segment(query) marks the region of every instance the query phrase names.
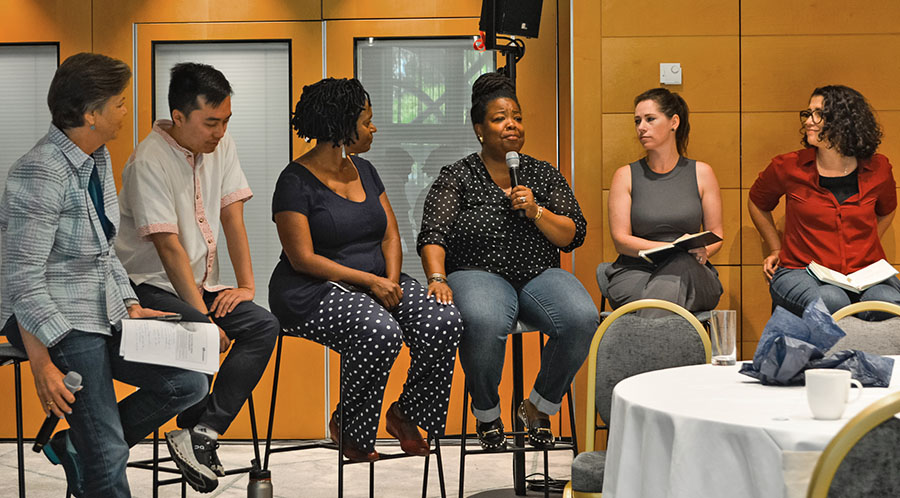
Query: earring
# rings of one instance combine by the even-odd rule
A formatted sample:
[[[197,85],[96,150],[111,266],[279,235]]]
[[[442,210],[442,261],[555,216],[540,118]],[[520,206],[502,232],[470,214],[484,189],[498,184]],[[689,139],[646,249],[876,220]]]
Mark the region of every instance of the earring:
[[[343,144],[341,147],[341,156],[342,158],[346,158],[347,157],[345,147]]]
[[[674,132],[677,130],[674,128],[672,128],[671,131]]]
[[[483,137],[479,135],[480,136],[477,136],[478,141],[480,142],[478,143],[483,143]]]
[[[96,130],[96,129],[95,125],[90,125],[90,129],[92,130]]]

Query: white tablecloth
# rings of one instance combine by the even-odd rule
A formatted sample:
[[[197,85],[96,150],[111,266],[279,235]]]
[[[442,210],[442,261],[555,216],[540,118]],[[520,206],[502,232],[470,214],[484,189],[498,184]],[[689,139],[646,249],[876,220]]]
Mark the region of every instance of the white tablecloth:
[[[900,358],[896,357],[891,386],[887,388],[865,388],[859,400],[848,405],[841,420],[821,421],[813,419],[808,407],[803,387],[781,387],[763,386],[758,381],[738,373],[739,366],[700,365],[649,372],[623,380],[614,389],[603,492],[604,498],[751,498],[803,497],[818,455],[847,421],[869,404],[889,393],[900,389]]]

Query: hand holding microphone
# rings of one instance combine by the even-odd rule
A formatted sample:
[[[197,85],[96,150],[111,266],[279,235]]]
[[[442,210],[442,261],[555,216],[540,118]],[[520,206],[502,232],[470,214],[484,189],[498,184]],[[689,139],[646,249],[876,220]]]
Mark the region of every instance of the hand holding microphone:
[[[518,178],[519,164],[519,154],[515,151],[508,151],[505,158],[509,170],[511,190],[510,198],[511,197],[513,209],[515,209],[518,217],[522,218],[526,217],[525,205],[528,200],[528,195],[521,195],[521,192],[516,193],[516,187],[521,185]]]
[[[52,410],[49,410],[47,417],[43,423],[36,437],[32,450],[37,453],[41,452],[43,447],[47,444],[60,418],[55,415]],[[73,394],[82,388],[82,377],[78,372],[70,371],[63,377],[63,383],[68,390]],[[52,401],[48,401],[48,404],[52,404]]]

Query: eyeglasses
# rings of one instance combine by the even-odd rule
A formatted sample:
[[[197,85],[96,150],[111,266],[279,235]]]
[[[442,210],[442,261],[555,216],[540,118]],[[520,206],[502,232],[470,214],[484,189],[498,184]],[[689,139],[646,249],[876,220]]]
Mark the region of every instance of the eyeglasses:
[[[824,117],[823,115],[823,111],[819,109],[813,110],[805,109],[807,110],[800,111],[799,115],[801,122],[805,123],[812,116],[812,123],[817,124],[823,121]]]

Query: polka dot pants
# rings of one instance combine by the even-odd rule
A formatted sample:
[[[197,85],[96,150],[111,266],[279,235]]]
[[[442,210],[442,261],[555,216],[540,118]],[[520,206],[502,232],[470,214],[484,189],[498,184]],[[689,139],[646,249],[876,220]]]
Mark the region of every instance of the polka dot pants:
[[[343,433],[363,451],[371,451],[374,447],[386,383],[392,366],[404,341],[410,349],[411,363],[399,402],[401,410],[408,418],[432,435],[442,435],[444,430],[456,352],[463,326],[456,307],[440,305],[433,297],[426,298],[427,289],[414,279],[404,274],[399,281],[404,295],[395,310],[388,311],[369,295],[359,292],[348,292],[335,287],[325,297],[311,319],[300,325],[285,327],[285,333],[309,339],[326,346],[341,354],[344,367],[341,402],[344,410]]]

